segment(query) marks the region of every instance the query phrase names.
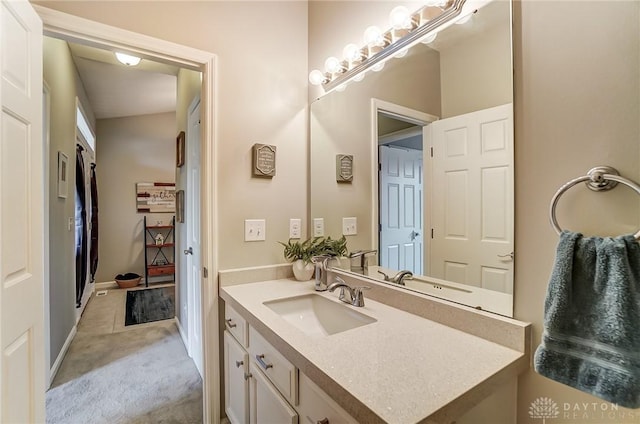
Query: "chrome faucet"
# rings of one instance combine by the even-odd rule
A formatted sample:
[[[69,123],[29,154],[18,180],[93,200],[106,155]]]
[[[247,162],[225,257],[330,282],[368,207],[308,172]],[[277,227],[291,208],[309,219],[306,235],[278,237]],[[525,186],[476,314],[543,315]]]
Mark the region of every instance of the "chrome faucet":
[[[341,289],[339,297],[339,300],[357,307],[364,307],[364,298],[363,289],[370,289],[370,287],[366,286],[352,288],[341,278],[336,276],[334,283],[328,286],[327,291],[332,292],[339,287]]]
[[[400,285],[405,285],[404,280],[405,279],[409,279],[413,277],[413,273],[411,271],[407,270],[402,270],[397,273],[392,277],[391,277],[385,273],[379,270],[378,269],[378,273],[382,274],[384,278],[385,281],[394,283]]]
[[[329,262],[332,256],[320,255],[312,257],[312,261],[315,266],[315,291],[327,291],[327,271],[329,268]]]
[[[367,275],[368,267],[368,254],[377,253],[377,250],[357,250],[359,251],[352,252],[349,256],[352,260],[350,271],[359,273],[363,275]],[[359,265],[353,266],[353,259],[357,259],[360,258]]]

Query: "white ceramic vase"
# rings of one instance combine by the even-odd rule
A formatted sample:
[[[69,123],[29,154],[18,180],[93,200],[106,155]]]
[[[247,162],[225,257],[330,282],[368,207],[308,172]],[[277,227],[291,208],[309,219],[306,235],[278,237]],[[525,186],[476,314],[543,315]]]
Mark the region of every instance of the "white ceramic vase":
[[[314,263],[305,263],[303,260],[299,259],[292,263],[292,268],[294,276],[298,281],[307,281],[311,279],[313,275],[314,269]]]

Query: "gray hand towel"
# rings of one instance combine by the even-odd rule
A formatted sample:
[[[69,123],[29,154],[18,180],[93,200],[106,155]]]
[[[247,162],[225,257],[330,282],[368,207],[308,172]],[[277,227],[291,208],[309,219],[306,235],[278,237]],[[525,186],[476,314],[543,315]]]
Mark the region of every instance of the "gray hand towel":
[[[616,404],[631,408],[640,408],[640,246],[632,234],[615,238],[585,237],[581,234],[564,231],[560,236],[555,263],[545,300],[544,331],[541,344],[534,354],[534,368],[539,374]]]

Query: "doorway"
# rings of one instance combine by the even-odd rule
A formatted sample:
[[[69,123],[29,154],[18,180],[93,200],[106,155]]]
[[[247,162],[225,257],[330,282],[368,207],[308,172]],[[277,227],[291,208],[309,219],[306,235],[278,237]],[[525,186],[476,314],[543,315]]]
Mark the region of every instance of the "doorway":
[[[190,69],[202,72],[202,120],[200,141],[201,153],[200,159],[202,195],[200,204],[202,259],[203,274],[199,283],[202,294],[196,301],[202,311],[217,310],[217,283],[207,284],[207,273],[217,274],[216,247],[212,234],[216,234],[215,187],[213,162],[214,142],[213,130],[214,82],[215,56],[211,54],[116,28],[82,19],[36,5],[34,7],[43,21],[45,34],[66,40],[89,44],[110,50],[121,49],[149,58],[159,60]],[[204,406],[204,421],[211,421],[213,417],[219,416],[219,400],[215,393],[219,382],[217,337],[202,338]],[[215,334],[218,326],[217,314],[202,314],[209,318],[201,320],[201,334]]]

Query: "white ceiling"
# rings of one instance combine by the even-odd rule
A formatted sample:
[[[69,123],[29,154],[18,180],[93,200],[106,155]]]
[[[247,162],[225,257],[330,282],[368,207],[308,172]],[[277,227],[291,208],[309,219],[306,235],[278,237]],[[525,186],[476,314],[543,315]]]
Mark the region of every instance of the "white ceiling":
[[[69,42],[71,53],[96,119],[100,119],[142,115],[176,111],[177,72],[179,68],[143,59],[136,67],[129,67],[119,63],[112,52]]]

